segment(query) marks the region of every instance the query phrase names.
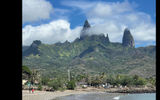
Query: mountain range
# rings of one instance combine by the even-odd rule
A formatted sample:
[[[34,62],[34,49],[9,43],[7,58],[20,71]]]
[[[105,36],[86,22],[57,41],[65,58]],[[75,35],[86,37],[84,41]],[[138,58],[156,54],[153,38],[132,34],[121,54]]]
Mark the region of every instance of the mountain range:
[[[108,74],[118,74],[139,75],[145,77],[155,76],[156,74],[156,63],[155,65],[156,59],[156,46],[150,45],[151,46],[141,47],[135,48],[135,42],[133,37],[129,29],[125,29],[123,34],[122,43],[116,42],[111,42],[108,35],[106,36],[102,33],[98,35],[94,34],[92,35],[88,35],[89,30],[91,26],[87,20],[85,22],[79,38],[76,39],[72,42],[65,41],[64,43],[59,42],[52,44],[45,44],[40,41],[41,40],[36,40],[29,46],[23,46],[23,58],[23,65],[25,65],[31,68],[32,69],[38,69],[42,74],[50,77],[54,77],[57,75],[67,75],[67,71],[69,68],[73,74],[71,75],[86,74],[93,74],[93,75],[104,72]]]

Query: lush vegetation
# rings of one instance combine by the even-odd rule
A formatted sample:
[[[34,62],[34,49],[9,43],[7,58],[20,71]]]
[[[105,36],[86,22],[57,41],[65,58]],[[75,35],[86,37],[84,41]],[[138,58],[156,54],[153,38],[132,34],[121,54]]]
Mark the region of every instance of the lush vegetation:
[[[88,73],[93,74],[98,74],[99,72],[103,72],[113,74],[127,74],[132,75],[136,74],[140,76],[147,77],[149,77],[155,75],[155,52],[156,54],[155,46],[142,47],[136,48],[123,47],[121,43],[118,43],[106,42],[102,34],[101,36],[95,35],[95,36],[88,37],[90,36],[83,38],[85,39],[78,39],[78,38],[73,42],[71,43],[67,41],[63,43],[56,43],[51,45],[45,44],[37,44],[39,45],[32,47],[34,46],[28,47],[27,51],[23,53],[23,64],[26,65],[32,69],[36,69],[40,70],[41,73],[47,77],[56,77],[59,75],[68,73],[66,72],[69,68],[74,74]]]
[[[39,84],[38,86],[38,90],[40,90],[41,92],[42,88],[42,84]]]
[[[30,84],[35,84],[35,80],[37,80],[38,80],[38,84],[35,85],[38,87],[38,90],[42,90],[43,86],[47,86],[53,89],[54,90],[60,90],[62,91],[67,89],[72,90],[74,90],[76,87],[78,83],[83,82],[83,85],[93,86],[94,87],[98,87],[102,85],[103,84],[107,84],[105,83],[112,85],[112,87],[118,87],[120,86],[125,87],[123,86],[131,87],[144,86],[151,85],[149,86],[155,87],[156,85],[156,81],[155,77],[151,77],[147,78],[141,77],[137,75],[130,75],[118,74],[116,75],[114,74],[100,73],[96,75],[82,74],[75,76],[74,77],[71,73],[71,77],[72,76],[70,81],[68,81],[68,77],[61,76],[52,78],[44,77],[45,76],[40,76],[38,75],[40,74],[35,74],[33,75],[34,72],[38,73],[38,71],[32,70],[32,74],[29,80],[28,78],[28,81],[32,83]],[[35,78],[36,77],[37,77],[39,76],[39,79]],[[28,67],[27,70],[30,70]],[[34,80],[32,79],[36,79]]]
[[[30,78],[32,73],[30,69],[28,69],[30,68],[26,66],[22,66],[22,79],[29,79]]]
[[[108,78],[108,82],[112,84],[112,85],[119,86],[119,85],[126,86],[141,86],[146,85],[146,79],[138,76],[137,75],[133,76],[119,75],[118,75],[115,77]]]
[[[68,81],[66,85],[67,89],[72,90],[74,90],[76,86],[75,81],[73,80],[69,81]]]

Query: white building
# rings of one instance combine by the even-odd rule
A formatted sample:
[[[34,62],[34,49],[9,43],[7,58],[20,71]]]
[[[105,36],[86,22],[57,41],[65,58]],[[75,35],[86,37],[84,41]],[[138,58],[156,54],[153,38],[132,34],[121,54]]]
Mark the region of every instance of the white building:
[[[26,85],[24,84],[29,80],[22,80],[22,85]]]

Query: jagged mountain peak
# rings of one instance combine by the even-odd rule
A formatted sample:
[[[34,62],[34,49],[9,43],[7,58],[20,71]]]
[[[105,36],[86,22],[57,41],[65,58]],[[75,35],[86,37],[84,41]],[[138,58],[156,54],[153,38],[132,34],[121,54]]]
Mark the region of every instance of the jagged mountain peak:
[[[86,18],[83,28],[84,29],[92,27],[91,26]]]
[[[122,45],[125,47],[135,47],[134,39],[129,29],[127,28],[125,28],[122,41]]]
[[[39,54],[38,46],[42,44],[43,43],[39,40],[34,40],[32,44],[27,48],[29,49],[27,49],[23,52],[23,56],[30,56],[28,55],[32,54],[34,55]]]
[[[88,35],[88,31],[90,27],[91,29],[91,26],[88,21],[89,20],[85,20],[85,22],[83,26],[83,28],[80,34],[80,38],[82,38],[87,35]]]
[[[41,44],[43,43],[39,40],[34,40],[32,44],[31,45],[32,47],[36,47],[40,45]]]

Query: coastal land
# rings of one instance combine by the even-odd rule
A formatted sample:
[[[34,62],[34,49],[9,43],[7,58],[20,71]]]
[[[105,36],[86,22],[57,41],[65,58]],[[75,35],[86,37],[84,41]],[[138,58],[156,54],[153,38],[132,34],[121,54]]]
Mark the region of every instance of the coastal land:
[[[22,90],[22,100],[49,100],[54,99],[58,97],[71,95],[76,94],[83,94],[101,92],[106,93],[154,93],[156,92],[156,88],[154,87],[155,88],[147,87],[136,87],[132,88],[134,87],[117,88],[110,88],[104,89],[106,88],[100,88],[89,87],[85,88],[81,88],[73,90],[57,91],[52,92],[46,91],[37,91],[37,90],[33,93],[29,93],[29,91],[27,90]]]

